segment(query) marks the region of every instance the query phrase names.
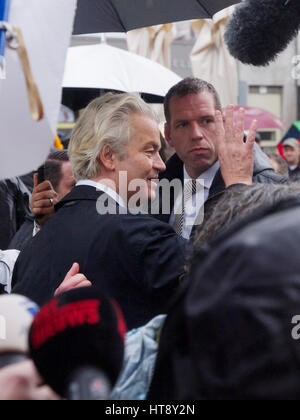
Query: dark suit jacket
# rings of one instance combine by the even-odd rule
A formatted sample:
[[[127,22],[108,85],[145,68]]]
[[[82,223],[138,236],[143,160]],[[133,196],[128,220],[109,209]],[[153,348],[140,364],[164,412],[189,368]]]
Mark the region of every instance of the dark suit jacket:
[[[25,221],[25,217],[31,214],[29,203],[31,195],[31,192],[27,188],[20,178],[10,178],[12,179],[0,181],[0,249],[6,250],[12,238],[20,228]]]
[[[26,216],[25,221],[17,232],[12,239],[8,247],[8,249],[15,249],[21,251],[25,248],[32,238],[33,237],[34,223],[34,217],[32,216]]]
[[[169,302],[179,285],[179,279],[184,270],[185,250],[186,242],[176,235],[171,227],[147,215],[99,215],[96,209],[96,201],[103,193],[90,186],[78,186],[60,202],[58,211],[20,255],[15,268],[13,279],[13,292],[26,296],[41,305],[51,298],[74,262],[80,263],[80,270],[93,284],[112,297],[119,303],[124,313],[129,329],[143,325],[155,316],[167,312]]]

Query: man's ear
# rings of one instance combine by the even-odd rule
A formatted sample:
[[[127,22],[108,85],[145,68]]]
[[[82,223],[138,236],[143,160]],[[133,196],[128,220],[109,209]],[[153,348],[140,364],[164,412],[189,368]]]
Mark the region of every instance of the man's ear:
[[[109,145],[106,145],[100,152],[99,156],[101,164],[105,167],[106,170],[111,171],[115,170],[116,166],[116,155]]]
[[[171,135],[170,129],[168,123],[165,123],[164,130],[165,135],[165,139],[170,146],[173,147],[174,147],[172,140]]]

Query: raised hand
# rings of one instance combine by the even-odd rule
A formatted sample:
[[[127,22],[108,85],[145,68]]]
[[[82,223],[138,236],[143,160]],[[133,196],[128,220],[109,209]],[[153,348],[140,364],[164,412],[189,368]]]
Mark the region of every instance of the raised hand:
[[[39,225],[43,226],[52,216],[55,211],[54,205],[58,203],[58,195],[53,188],[52,184],[48,181],[44,181],[44,182],[38,185],[38,175],[37,172],[34,176],[34,188],[31,199],[30,203],[33,214],[38,217],[38,221]]]
[[[244,115],[245,111],[241,108],[239,112],[236,125],[234,121],[234,107],[231,105],[226,108],[225,117],[225,122],[223,121],[223,117],[220,111],[216,111],[216,135],[219,160],[222,174],[226,187],[235,184],[245,184],[250,185],[252,184],[254,161],[254,154],[253,152],[257,128],[257,123],[254,119],[245,143],[244,138]]]

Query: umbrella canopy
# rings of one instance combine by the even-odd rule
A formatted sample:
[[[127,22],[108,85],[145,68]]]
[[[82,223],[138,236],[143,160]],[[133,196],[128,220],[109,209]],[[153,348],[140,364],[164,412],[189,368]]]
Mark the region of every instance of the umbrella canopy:
[[[298,140],[300,144],[300,121],[295,121],[283,138],[277,147],[278,150],[281,156],[284,158],[283,149],[283,144],[285,140],[289,138],[293,138],[298,139]]]
[[[247,107],[235,106],[235,114],[237,118],[238,110],[241,108],[245,109],[245,130],[249,130],[253,120],[257,120],[258,124],[258,130],[269,129],[283,129],[284,125],[282,121],[277,117],[271,113],[265,110],[259,108],[251,107]]]
[[[89,101],[99,94],[99,89],[106,90],[112,90],[122,92],[135,92],[144,93],[157,96],[164,97],[170,88],[181,80],[180,77],[168,69],[148,59],[126,51],[104,44],[97,45],[74,47],[69,48],[67,58],[63,84],[63,87],[68,89],[64,94],[63,101],[74,109],[80,107],[81,98],[78,102],[75,97],[81,95],[79,88],[90,89],[82,97],[85,102],[87,97]],[[76,106],[72,107],[70,101],[77,101]]]
[[[106,32],[127,32],[134,29],[155,25],[186,20],[204,18],[210,18],[217,12],[234,4],[240,3],[240,0],[140,0],[78,0],[77,11],[74,27],[74,34]]]

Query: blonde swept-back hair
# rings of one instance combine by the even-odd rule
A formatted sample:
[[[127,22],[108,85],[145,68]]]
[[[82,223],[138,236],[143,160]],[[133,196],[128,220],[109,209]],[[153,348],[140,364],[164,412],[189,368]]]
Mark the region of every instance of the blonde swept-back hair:
[[[148,104],[146,104],[138,94],[116,94],[108,93],[90,103],[79,119],[73,131],[68,150],[70,160],[72,167],[75,180],[92,179],[99,175],[99,155],[101,150],[108,145],[117,155],[120,160],[126,158],[127,152],[131,137],[130,120],[131,115],[136,114],[143,114],[158,122],[157,116]]]

